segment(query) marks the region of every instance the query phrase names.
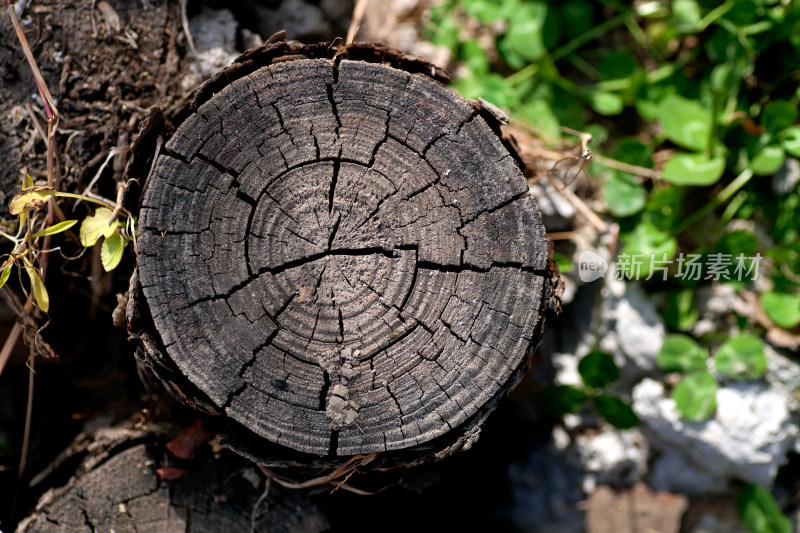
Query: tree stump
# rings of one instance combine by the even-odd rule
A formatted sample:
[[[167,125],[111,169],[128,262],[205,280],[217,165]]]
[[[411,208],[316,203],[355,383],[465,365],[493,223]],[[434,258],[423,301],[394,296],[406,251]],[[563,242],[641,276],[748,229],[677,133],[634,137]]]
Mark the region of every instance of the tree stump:
[[[365,45],[341,49],[280,43],[248,56],[197,91],[175,131],[158,154],[143,194],[138,239],[138,280],[133,281],[128,317],[147,316],[133,328],[143,341],[142,364],[189,404],[227,418],[243,433],[296,451],[330,457],[425,448],[441,455],[470,444],[499,397],[519,381],[541,336],[546,318],[558,309],[557,274],[550,265],[542,220],[516,159],[498,136],[494,116],[420,72],[437,73],[421,63],[403,59],[406,71],[387,65],[387,54]]]
[[[138,428],[129,423],[80,436],[62,456],[63,464],[56,468],[62,470],[78,462],[66,486],[49,489],[40,499],[33,514],[20,523],[17,532],[115,532],[155,531],[165,533],[216,533],[224,531],[282,532],[314,532],[327,530],[329,526],[318,507],[298,491],[291,491],[264,480],[256,467],[226,451],[213,458],[206,445],[194,460],[177,460],[164,447],[164,435],[159,428]]]

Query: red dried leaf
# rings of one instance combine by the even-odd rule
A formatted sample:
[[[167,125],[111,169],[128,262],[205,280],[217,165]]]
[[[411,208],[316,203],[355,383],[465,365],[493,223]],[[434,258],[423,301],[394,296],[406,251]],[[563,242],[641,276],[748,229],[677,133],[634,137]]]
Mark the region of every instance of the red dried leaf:
[[[188,474],[186,470],[178,468],[170,467],[157,468],[156,472],[159,478],[163,480],[172,480],[180,478]]]
[[[176,457],[180,459],[193,459],[196,449],[213,438],[214,434],[204,428],[201,420],[197,419],[191,427],[183,431],[166,445],[167,449]]]

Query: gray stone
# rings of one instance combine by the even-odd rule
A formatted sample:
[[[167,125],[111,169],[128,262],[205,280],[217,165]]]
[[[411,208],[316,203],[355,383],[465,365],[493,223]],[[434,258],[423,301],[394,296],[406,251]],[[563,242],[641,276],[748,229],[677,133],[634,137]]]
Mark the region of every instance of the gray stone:
[[[767,386],[764,382],[740,382],[721,387],[717,394],[717,411],[712,419],[701,422],[689,422],[682,418],[673,400],[667,397],[663,384],[650,379],[644,379],[633,390],[633,406],[653,447],[682,453],[693,461],[699,468],[721,479],[732,478],[769,487],[773,481],[779,466],[785,463],[798,435],[798,428],[788,407],[789,401],[787,393]]]

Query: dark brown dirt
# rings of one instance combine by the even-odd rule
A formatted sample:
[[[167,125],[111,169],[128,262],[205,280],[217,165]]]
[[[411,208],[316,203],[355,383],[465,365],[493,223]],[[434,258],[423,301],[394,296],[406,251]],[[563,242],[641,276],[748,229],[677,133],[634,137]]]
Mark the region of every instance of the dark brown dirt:
[[[179,73],[188,67],[177,3],[112,0],[95,4],[89,0],[68,3],[49,0],[35,3],[22,20],[29,43],[61,115],[56,141],[65,191],[82,191],[94,176],[113,147],[126,145],[150,107],[157,104],[165,108],[182,96],[178,88],[181,78]],[[0,216],[7,215],[7,201],[19,186],[21,172],[27,171],[36,179],[46,178],[46,143],[36,134],[29,110],[33,110],[40,125],[46,130],[46,122],[31,73],[17,38],[4,13],[3,24],[7,29],[0,38],[0,136]],[[104,179],[99,193],[113,197],[114,191],[113,180]],[[113,164],[104,169],[104,178],[114,175]]]

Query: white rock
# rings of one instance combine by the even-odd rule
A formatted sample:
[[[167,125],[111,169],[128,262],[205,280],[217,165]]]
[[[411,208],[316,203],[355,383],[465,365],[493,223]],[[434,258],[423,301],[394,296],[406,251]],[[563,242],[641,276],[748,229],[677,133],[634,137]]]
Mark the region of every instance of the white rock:
[[[600,343],[601,348],[615,355],[622,355],[633,364],[633,369],[622,360],[623,378],[632,382],[655,369],[655,359],[663,343],[665,332],[663,322],[655,307],[645,293],[639,283],[622,281],[607,277],[604,289],[604,298],[601,312],[604,322],[601,328]]]
[[[719,478],[733,478],[770,487],[779,466],[786,462],[786,454],[793,446],[798,434],[798,428],[788,408],[789,398],[785,392],[771,388],[761,382],[741,382],[720,388],[717,394],[717,411],[713,419],[696,423],[682,420],[673,400],[667,397],[662,384],[650,379],[645,379],[633,389],[633,407],[643,424],[652,446],[662,450],[674,450],[687,456],[700,468]]]
[[[231,12],[226,9],[218,10],[204,9],[190,20],[189,23],[190,29],[198,55],[199,62],[204,75],[212,74],[228,65],[237,57],[238,53],[235,47],[236,39],[236,32],[238,24]]]
[[[800,180],[800,161],[794,158],[788,157],[785,161],[784,165],[772,176],[772,190],[778,194],[786,194],[796,189]]]
[[[584,489],[589,494],[597,484],[621,485],[630,485],[642,478],[647,470],[648,446],[646,440],[639,430],[635,428],[623,431],[612,429],[608,429],[599,433],[579,435],[574,441],[583,467],[587,472],[587,479],[591,480],[590,485],[584,484]]]
[[[556,371],[555,383],[561,385],[568,385],[582,387],[583,382],[577,369],[579,358],[575,354],[557,353],[552,355],[552,362]]]
[[[275,10],[256,4],[254,8],[259,19],[258,26],[259,33],[264,36],[269,36],[282,29],[286,30],[288,38],[309,41],[330,38],[331,29],[322,10],[315,5],[301,0],[283,0],[279,7]]]

